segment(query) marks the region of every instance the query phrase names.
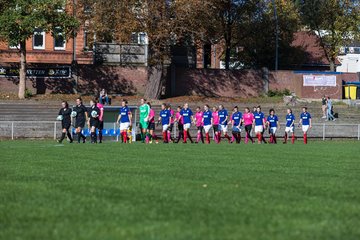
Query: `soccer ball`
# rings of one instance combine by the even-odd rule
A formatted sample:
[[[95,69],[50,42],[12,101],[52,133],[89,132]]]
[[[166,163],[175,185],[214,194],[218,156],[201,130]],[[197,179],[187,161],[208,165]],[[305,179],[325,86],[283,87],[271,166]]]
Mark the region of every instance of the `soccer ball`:
[[[91,116],[94,118],[98,117],[98,113],[94,110],[91,112]]]
[[[56,119],[58,121],[62,121],[63,120],[63,116],[62,115],[58,115]]]
[[[77,112],[76,111],[72,111],[71,113],[71,117],[76,117],[77,116]]]

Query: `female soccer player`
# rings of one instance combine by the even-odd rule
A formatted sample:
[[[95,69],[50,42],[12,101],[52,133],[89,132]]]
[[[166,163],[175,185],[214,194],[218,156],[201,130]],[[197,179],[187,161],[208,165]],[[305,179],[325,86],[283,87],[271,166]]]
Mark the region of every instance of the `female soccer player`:
[[[261,143],[263,139],[263,134],[265,127],[265,119],[264,115],[261,111],[260,105],[259,107],[258,105],[257,110],[254,114],[254,119],[255,119],[254,123],[255,127],[254,130],[258,140],[258,144],[262,144]]]
[[[126,105],[128,104],[127,100],[123,99],[121,105],[123,106],[121,106],[117,120],[117,121],[119,124],[120,132],[122,140],[123,143],[127,143],[127,133],[129,129],[132,125],[132,114],[128,106]]]
[[[170,142],[169,141],[168,136],[168,129],[170,125],[170,121],[171,117],[170,111],[167,108],[167,106],[164,102],[161,106],[161,108],[160,115],[158,121],[160,122],[161,120],[162,128],[163,142],[166,143]]]
[[[96,130],[98,128],[99,124],[100,109],[96,106],[96,101],[94,100],[90,100],[90,107],[88,111],[88,115],[89,117],[88,122],[88,126],[90,130],[91,134],[91,143],[97,143],[97,139]]]
[[[146,135],[146,142],[148,143],[152,143],[153,138],[158,144],[157,139],[157,138],[154,132],[155,130],[155,112],[153,108],[152,107],[150,102],[146,103],[149,105],[150,109],[149,116],[148,133],[149,133],[147,137]]]
[[[195,143],[199,143],[199,142],[201,138],[202,143],[204,143],[203,130],[203,113],[200,108],[201,107],[197,107],[196,110],[195,116],[194,123],[197,128],[197,139]]]
[[[187,143],[187,137],[189,137],[190,142],[193,143],[193,141],[190,135],[190,134],[189,130],[191,126],[191,122],[193,122],[193,114],[192,110],[188,107],[188,103],[185,103],[183,108],[180,112],[181,115],[183,120],[183,124],[184,132],[183,130],[184,136],[184,142],[182,143]]]
[[[171,142],[172,142],[171,133],[172,133],[175,119],[174,110],[171,108],[171,104],[169,104],[168,103],[167,108],[170,112],[171,117],[170,120],[170,125],[168,129],[168,141]]]
[[[214,139],[216,143],[219,143],[220,141],[221,133],[219,131],[219,127],[218,129],[219,123],[218,109],[215,105],[212,110],[213,110],[212,113],[213,123]]]
[[[274,109],[270,109],[269,112],[269,116],[267,118],[266,124],[269,128],[270,138],[270,143],[274,143],[275,144],[277,143],[276,136],[276,130],[280,128],[280,124],[279,123],[278,118],[275,114],[275,110]]]
[[[219,137],[219,141],[221,138],[221,132],[223,132],[225,137],[226,138],[227,138],[229,143],[231,142],[231,138],[228,136],[227,132],[228,114],[227,110],[225,109],[223,105],[219,105],[218,116],[219,114],[219,130],[221,131]]]
[[[289,107],[289,109],[287,109],[286,122],[286,127],[285,129],[284,142],[282,143],[286,144],[287,142],[288,134],[291,133],[292,135],[291,141],[293,145],[295,141],[294,127],[295,123],[295,117],[292,113],[292,111]]]
[[[83,143],[85,143],[86,139],[86,138],[81,132],[85,125],[85,122],[88,117],[87,108],[83,105],[82,100],[81,98],[77,98],[76,101],[76,105],[73,109],[73,110],[76,114],[75,119],[75,125],[78,143],[80,143],[81,138],[83,139]]]
[[[145,142],[145,138],[147,134],[148,122],[149,118],[150,108],[148,104],[146,103],[146,99],[143,99],[143,97],[140,101],[141,104],[139,108],[140,114],[140,122],[139,120],[141,132],[141,138],[143,144]]]
[[[304,144],[307,144],[307,133],[312,127],[312,125],[311,116],[309,112],[307,112],[307,107],[303,107],[302,111],[303,111],[300,116],[299,125],[300,127],[300,123],[302,125],[302,129],[303,133]]]
[[[202,119],[203,127],[205,132],[206,140],[207,143],[210,144],[210,139],[209,132],[212,126],[213,122],[212,116],[212,112],[209,110],[209,106],[207,105],[205,105]]]
[[[245,139],[245,143],[248,143],[249,138],[253,144],[254,142],[254,141],[251,135],[252,126],[254,125],[254,117],[253,113],[251,113],[249,108],[247,106],[245,109],[245,112],[243,116],[243,120],[242,120],[245,126],[246,135]]]
[[[71,125],[71,112],[72,112],[67,102],[65,101],[62,102],[62,107],[60,110],[58,115],[61,116],[62,129],[62,133],[61,137],[58,141],[58,143],[62,143],[62,142],[64,139],[66,134],[70,141],[71,144],[73,141],[71,134],[69,130],[69,129]]]
[[[178,132],[178,137],[176,141],[174,142],[177,143],[178,143],[182,137],[184,139],[183,131],[184,131],[183,125],[183,121],[182,117],[180,113],[182,109],[181,106],[178,106],[177,108],[177,112],[175,116],[175,122],[177,123],[179,134]]]
[[[102,143],[103,136],[102,135],[102,131],[104,127],[103,116],[104,112],[104,108],[103,104],[100,103],[98,98],[97,98],[94,100],[98,103],[95,105],[100,109],[99,122],[99,127],[98,125],[99,133],[99,143]]]
[[[241,129],[242,117],[242,113],[238,111],[238,107],[236,105],[234,108],[234,112],[233,112],[231,120],[232,126],[232,134],[234,137],[237,144],[240,144],[241,140]]]

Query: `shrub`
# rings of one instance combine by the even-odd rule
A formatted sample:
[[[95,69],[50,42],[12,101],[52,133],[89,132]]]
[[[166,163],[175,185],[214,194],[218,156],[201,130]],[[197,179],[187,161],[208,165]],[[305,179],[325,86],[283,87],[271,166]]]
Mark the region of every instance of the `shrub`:
[[[276,89],[274,90],[269,90],[267,94],[268,97],[279,97],[291,95],[291,93],[289,89],[280,90]]]

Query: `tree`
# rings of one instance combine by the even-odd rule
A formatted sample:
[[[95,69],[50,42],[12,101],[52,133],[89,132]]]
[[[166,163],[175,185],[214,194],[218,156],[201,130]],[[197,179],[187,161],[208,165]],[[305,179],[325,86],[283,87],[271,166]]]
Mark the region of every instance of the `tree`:
[[[335,62],[341,46],[344,46],[353,40],[359,34],[360,28],[360,7],[358,1],[350,0],[304,0],[296,2],[300,9],[303,23],[311,32],[315,32],[319,39],[319,43],[323,50],[325,55],[329,62],[331,71],[335,71]]]
[[[70,37],[79,25],[78,21],[73,16],[68,14],[69,9],[65,9],[65,6],[70,6],[63,0],[7,0],[9,1],[4,1],[5,7],[0,9],[0,24],[1,28],[0,35],[0,39],[7,42],[12,46],[19,46],[20,57],[19,86],[18,98],[24,99],[26,86],[26,41],[33,36],[36,29],[40,29],[45,32],[52,32],[53,36],[57,38],[55,29],[61,29],[61,34],[65,34],[66,37]]]
[[[100,34],[102,39],[123,43],[129,43],[130,39],[132,33],[144,32],[147,34],[149,42],[148,49],[148,79],[145,94],[145,98],[156,99],[160,98],[162,87],[165,83],[167,72],[167,67],[171,62],[171,47],[182,40],[198,33],[196,25],[192,22],[194,5],[200,8],[203,0],[176,0],[178,1],[165,0],[161,1],[155,0],[81,0],[81,4],[91,6],[91,13],[83,16],[90,23],[89,28],[96,34],[98,41]]]

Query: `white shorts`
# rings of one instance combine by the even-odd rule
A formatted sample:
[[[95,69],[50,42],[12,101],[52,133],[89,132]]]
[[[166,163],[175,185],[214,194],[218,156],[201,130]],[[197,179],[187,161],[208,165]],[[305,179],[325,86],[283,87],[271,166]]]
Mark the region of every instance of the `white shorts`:
[[[277,129],[277,127],[271,127],[270,130],[271,133],[274,134],[276,133]]]
[[[285,130],[286,133],[290,132],[293,133],[294,131],[294,126],[290,127],[286,127]]]
[[[164,132],[168,130],[169,126],[168,124],[164,124],[166,125],[162,125],[162,131]]]
[[[124,122],[126,123],[120,123],[120,131],[128,130],[130,126],[130,123],[128,122]]]
[[[228,131],[228,129],[227,125],[221,125],[221,123],[219,126],[219,130],[224,132],[224,133]]]
[[[191,125],[190,123],[186,123],[188,124],[183,124],[184,131],[185,130],[190,129]]]
[[[309,129],[309,125],[302,125],[302,130],[303,132],[307,132]]]
[[[254,132],[256,133],[260,132],[261,134],[263,131],[263,126],[261,125],[257,126],[255,126]]]
[[[203,127],[205,128],[204,129],[205,133],[208,133],[212,126],[213,125],[207,125]]]

